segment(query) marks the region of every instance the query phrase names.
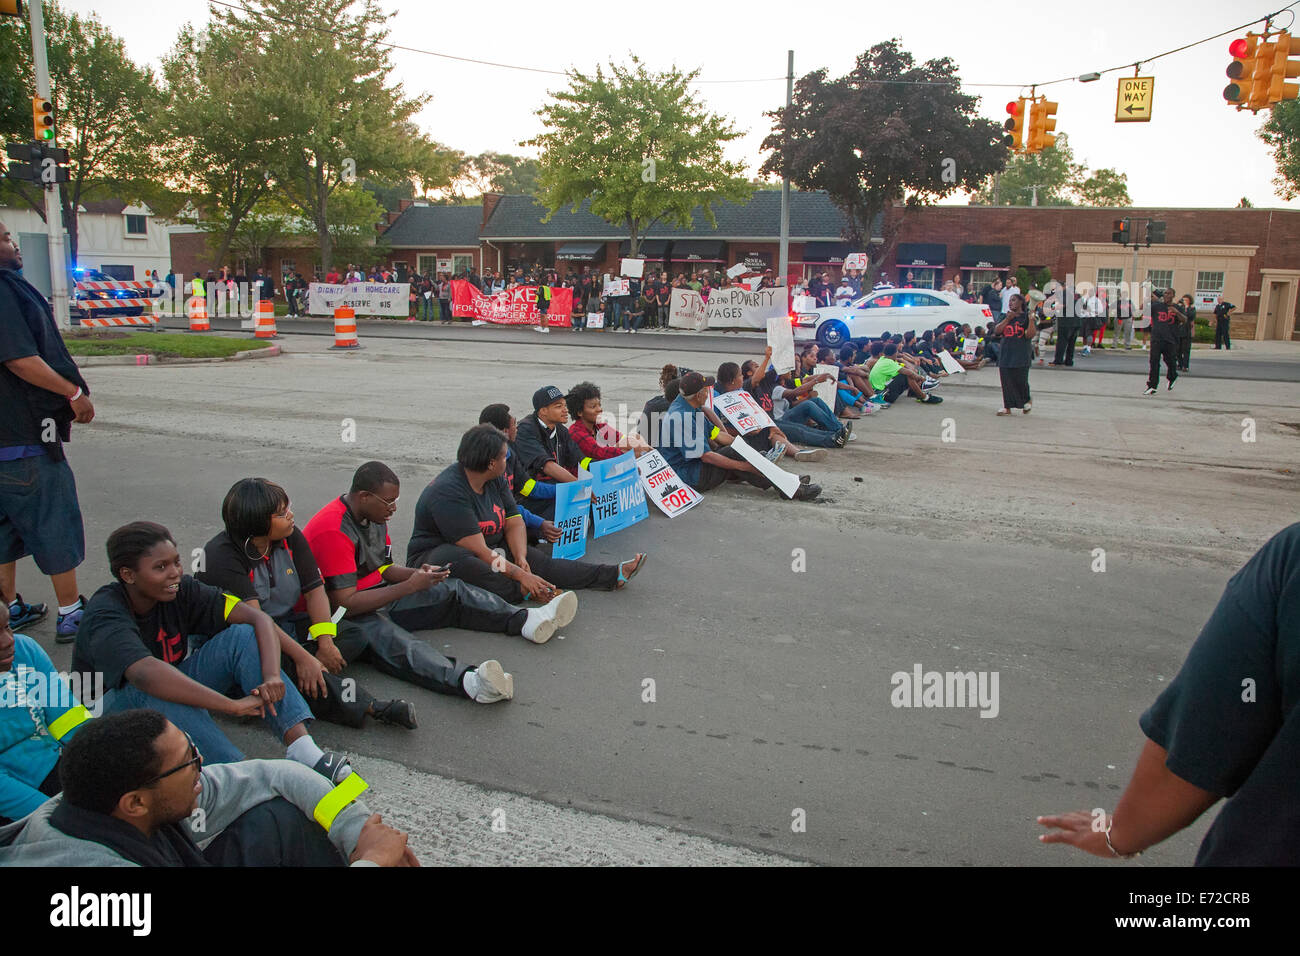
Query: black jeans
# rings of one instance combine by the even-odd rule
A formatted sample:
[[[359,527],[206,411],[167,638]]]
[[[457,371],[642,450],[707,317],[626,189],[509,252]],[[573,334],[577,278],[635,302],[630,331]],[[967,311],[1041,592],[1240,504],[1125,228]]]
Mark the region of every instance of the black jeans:
[[[1056,365],[1072,365],[1078,329],[1077,325],[1060,322],[1058,326],[1053,362]]]
[[[1181,369],[1185,371],[1189,371],[1189,365],[1192,342],[1192,334],[1180,336],[1178,343],[1178,364]]]
[[[1225,347],[1229,350],[1231,349],[1230,336],[1230,319],[1216,319],[1215,348],[1218,349]]]
[[[1176,338],[1152,334],[1151,342],[1149,375],[1147,384],[1149,388],[1156,388],[1159,383],[1160,362],[1163,358],[1165,364],[1167,380],[1171,384],[1178,378],[1177,365],[1178,360],[1177,355],[1178,344]]]
[[[420,555],[415,566],[425,563],[442,565],[450,562],[452,577],[445,584],[469,585],[499,597],[504,602],[518,602],[524,598],[518,583],[504,574],[494,571],[491,566],[466,549],[450,543],[444,543]],[[533,573],[561,589],[588,589],[614,590],[618,580],[619,567],[615,565],[599,565],[573,560],[554,559],[538,548],[529,545],[526,552],[528,563]],[[527,611],[507,605],[519,615],[520,630]],[[391,613],[396,616],[396,603]],[[517,634],[519,630],[507,632]]]
[[[1003,407],[1009,409],[1022,408],[1031,403],[1029,384],[1029,367],[1000,367],[999,371],[1003,400]]]
[[[281,797],[275,797],[246,811],[221,832],[201,853],[210,864],[220,867],[330,867],[348,865],[342,855],[330,841],[325,830],[295,806]]]
[[[733,476],[758,488],[766,490],[772,486],[771,482],[761,474],[730,470],[702,462],[699,480],[696,485],[696,490],[702,492],[714,489]],[[716,453],[733,460],[744,461],[743,457],[730,446]]]

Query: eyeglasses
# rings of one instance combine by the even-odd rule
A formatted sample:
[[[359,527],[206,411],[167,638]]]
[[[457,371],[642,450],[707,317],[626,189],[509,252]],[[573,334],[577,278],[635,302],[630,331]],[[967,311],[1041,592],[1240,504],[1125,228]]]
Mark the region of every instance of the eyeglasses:
[[[273,514],[272,517],[278,519],[284,519],[288,517],[292,511],[291,502],[287,501],[285,506],[280,511]]]
[[[400,495],[391,500],[391,501],[371,492],[367,492],[378,500],[382,502],[390,509],[395,510],[400,497]]]
[[[141,787],[149,786],[167,777],[193,766],[202,764],[203,758],[191,736],[186,731],[185,735],[189,743],[190,753],[190,759],[183,763],[143,783]]]

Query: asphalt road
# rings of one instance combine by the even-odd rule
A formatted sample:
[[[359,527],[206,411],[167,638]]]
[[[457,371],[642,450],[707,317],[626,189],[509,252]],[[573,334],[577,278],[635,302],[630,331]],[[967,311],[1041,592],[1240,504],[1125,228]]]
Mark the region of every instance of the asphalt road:
[[[1231,573],[1271,535],[1295,519],[1300,480],[1300,400],[1294,388],[1255,376],[1225,382],[1198,375],[1148,400],[1134,394],[1130,356],[1097,356],[1125,375],[1033,370],[1034,414],[999,419],[996,369],[957,377],[941,386],[942,408],[903,402],[859,424],[860,442],[807,469],[827,488],[821,503],[790,503],[746,487],[715,491],[693,512],[671,521],[660,516],[591,544],[590,559],[611,561],[648,550],[647,568],[624,593],[581,593],[579,618],[549,645],[453,630],[420,635],[470,661],[497,656],[516,677],[516,700],[488,708],[411,688],[357,664],[354,675],[378,696],[405,696],[418,704],[420,729],[315,727],[317,739],[355,754],[376,795],[436,858],[462,862],[602,862],[624,833],[635,860],[756,862],[776,856],[822,863],[1104,866],[1074,851],[1036,844],[1035,814],[1113,806],[1143,743],[1136,720],[1174,675]],[[358,463],[380,457],[405,480],[391,534],[403,555],[418,490],[452,460],[458,437],[487,402],[506,401],[521,415],[535,387],[591,379],[603,386],[606,410],[642,407],[663,363],[690,349],[705,369],[753,351],[754,341],[686,333],[604,336],[395,326],[389,339],[363,329],[364,351],[334,354],[318,336],[285,335],[283,357],[218,365],[89,368],[99,417],[69,447],[86,517],[89,555],[80,577],[87,594],[108,579],[102,544],[112,528],[138,517],[163,521],[186,556],[219,529],[219,500],[236,478],[262,474],[288,486],[299,525],[340,492]],[[921,670],[998,674],[997,709],[894,707],[892,675]],[[566,823],[555,818],[480,853],[492,814],[506,799],[581,812]],[[1141,858],[1140,865],[1189,864],[1210,816]],[[254,756],[279,755],[257,725],[229,727],[232,738]],[[27,559],[19,582],[28,599],[49,598]],[[69,655],[45,624],[31,631],[66,666]],[[679,851],[668,846],[652,825],[683,836]],[[703,855],[698,847],[736,848],[733,857]],[[343,442],[342,420],[356,422],[356,442]],[[1255,442],[1243,442],[1243,418],[1252,419]]]

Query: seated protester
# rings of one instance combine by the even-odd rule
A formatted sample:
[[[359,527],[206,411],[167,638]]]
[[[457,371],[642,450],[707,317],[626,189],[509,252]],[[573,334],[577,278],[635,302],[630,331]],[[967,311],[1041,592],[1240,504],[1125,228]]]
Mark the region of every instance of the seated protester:
[[[360,865],[419,866],[405,834],[386,826],[362,804],[294,762],[285,760],[255,760],[205,765],[205,756],[189,735],[156,710],[132,709],[89,722],[68,745],[60,764],[62,795],[45,802],[27,818],[0,829],[0,866],[287,867]]]
[[[852,439],[852,423],[838,421],[833,412],[813,391],[816,384],[830,379],[828,374],[815,375],[803,381],[802,385],[795,387],[786,384],[788,380],[778,376],[769,359],[765,359],[767,372],[759,372],[760,364],[750,360],[743,364],[742,371],[746,388],[786,434],[803,444],[818,447],[842,447]]]
[[[981,368],[986,364],[986,359],[979,357],[973,361],[962,358],[962,352],[958,351],[958,345],[955,333],[949,332],[944,334],[943,346],[965,370],[975,370]]]
[[[107,540],[108,562],[116,582],[99,588],[87,605],[73,650],[72,671],[87,675],[102,671],[106,691],[101,705],[107,714],[140,707],[157,710],[197,741],[213,763],[231,763],[245,759],[214,722],[210,712],[261,717],[266,727],[286,744],[286,755],[337,783],[352,772],[344,754],[320,749],[306,730],[312,714],[305,700],[279,669],[284,645],[269,615],[183,573],[181,558],[170,532],[158,523],[138,521],[116,529]],[[189,642],[190,635],[209,635],[200,647]],[[316,681],[318,690],[326,689],[323,678]],[[243,696],[233,699],[227,695],[236,690]]]
[[[825,445],[809,449],[799,449],[783,430],[773,425],[744,435],[747,442],[757,450],[767,453],[770,461],[778,462],[783,455],[788,455],[797,461],[820,461],[826,457]],[[719,366],[715,391],[719,393],[738,391],[745,387],[740,365],[733,362],[726,362]],[[728,421],[723,420],[719,413],[718,418],[732,436],[738,434],[737,429]],[[766,365],[771,361],[772,348],[768,345],[761,364]],[[824,436],[828,434],[818,431],[817,436]],[[770,454],[779,448],[781,454]]]
[[[560,595],[560,589],[598,588],[607,590],[622,589],[645,562],[645,553],[619,565],[596,565],[580,561],[556,559],[527,544],[524,524],[504,476],[508,452],[506,437],[492,425],[479,425],[464,433],[457,452],[457,462],[443,471],[424,489],[416,506],[413,532],[408,548],[408,563],[446,561],[456,577],[514,602],[526,596],[548,604],[535,614],[547,614],[557,628],[572,621],[578,600],[571,590]],[[508,549],[511,560],[507,560],[501,549]]]
[[[846,408],[852,407],[859,410],[867,404],[867,395],[857,389],[847,377],[843,368],[839,365],[835,351],[829,347],[824,347],[818,350],[816,358],[818,364],[832,365],[839,369],[836,392],[837,410],[841,411]]]
[[[897,361],[898,345],[892,341],[882,347],[882,354],[874,361],[870,375],[871,385],[881,394],[885,403],[891,404],[909,392],[921,403],[937,404],[943,402],[939,396],[927,393],[923,387],[924,380],[921,375]]]
[[[599,423],[599,417],[602,410],[600,389],[591,382],[583,382],[574,386],[565,398],[567,410],[574,423],[567,431],[583,455],[592,460],[605,460],[615,458],[631,450],[638,456],[650,450],[650,446],[637,434],[622,435],[609,423]]]
[[[841,379],[856,389],[869,399],[874,393],[869,382],[869,372],[859,364],[859,349],[854,343],[847,343],[841,347],[835,361],[841,371]],[[860,409],[864,411],[871,411],[875,407],[868,402],[864,402]]]
[[[925,375],[932,377],[944,376],[948,374],[941,364],[925,346],[925,340],[918,338],[912,330],[903,334],[903,343],[901,351],[915,360],[916,368]],[[933,335],[933,330],[926,330],[926,335]]]
[[[803,346],[795,362],[795,367],[789,377],[795,388],[807,383],[814,377],[818,375],[816,368],[820,347],[813,343],[809,343]],[[861,417],[860,413],[842,404],[837,394],[835,402],[835,413],[841,418],[848,420],[855,420]],[[832,380],[828,377],[820,380]],[[838,371],[835,376],[838,380]]]
[[[516,439],[512,451],[518,458],[523,471],[539,485],[575,481],[580,468],[585,468],[591,459],[580,451],[564,424],[568,419],[567,405],[564,394],[555,385],[537,389],[533,396],[534,413],[518,422]],[[523,504],[535,513],[547,518],[554,517],[553,488],[549,497],[525,486],[520,489]]]
[[[508,459],[505,477],[512,494],[518,495],[521,487],[538,493],[539,499],[549,501],[553,513],[555,488],[553,484],[540,485],[523,473],[513,449],[514,442],[517,436],[517,423],[506,404],[492,404],[484,408],[480,414],[479,424],[491,424],[506,435],[508,444]],[[553,543],[561,538],[561,532],[552,520],[545,519],[522,506],[518,506],[531,540],[535,543]],[[551,495],[549,499],[543,498],[547,494]]]
[[[9,607],[0,600],[0,826],[25,817],[61,790],[58,770],[62,751],[91,715],[73,696],[66,681],[38,643],[26,635],[14,634],[10,627]]]
[[[286,673],[300,685],[315,718],[359,728],[367,715],[412,729],[417,726],[414,705],[401,699],[379,701],[355,682],[346,695],[340,674],[349,661],[364,655],[366,648],[354,629],[346,640],[339,638],[321,576],[307,539],[295,525],[288,495],[281,486],[261,478],[245,478],[235,483],[224,498],[221,511],[225,528],[204,546],[204,569],[195,576],[199,581],[213,586],[270,615],[282,633],[281,646],[288,649],[280,661]],[[319,693],[299,675],[319,675],[325,680],[325,692]]]
[[[719,486],[728,480],[741,480],[761,489],[772,488],[771,482],[731,446],[736,439],[712,424],[702,411],[707,395],[704,377],[697,372],[688,372],[680,380],[680,392],[661,422],[659,451],[681,479],[698,491],[707,491]],[[801,483],[794,496],[796,500],[813,500],[822,492],[819,485],[808,483],[801,477]]]
[[[645,403],[638,426],[638,432],[647,435],[652,448],[657,445],[659,426],[662,416],[678,395],[679,383],[678,371],[675,365],[665,365],[660,377],[661,394],[652,398]]]
[[[356,469],[349,492],[324,507],[308,523],[304,532],[324,578],[331,611],[345,610],[339,625],[339,640],[364,648],[364,658],[384,673],[439,693],[466,697],[484,705],[513,698],[513,678],[494,658],[475,666],[458,663],[408,632],[453,626],[513,635],[534,631],[545,618],[507,604],[495,595],[448,578],[448,569],[429,566],[405,567],[394,564],[387,522],[395,512],[401,488],[396,475],[382,462],[368,462]]]
[[[623,322],[623,330],[634,333],[643,327],[648,317],[656,313],[657,309],[652,296],[644,295],[634,296],[632,305],[628,312],[624,313]]]

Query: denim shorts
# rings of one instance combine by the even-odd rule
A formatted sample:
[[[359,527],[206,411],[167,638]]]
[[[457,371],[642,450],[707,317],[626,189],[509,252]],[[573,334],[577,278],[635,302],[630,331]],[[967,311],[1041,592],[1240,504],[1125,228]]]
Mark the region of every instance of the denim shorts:
[[[42,573],[50,575],[60,574],[77,568],[85,558],[84,528],[72,471],[67,461],[54,462],[45,454],[9,461],[0,461],[0,563],[9,563],[28,555],[32,556]]]

